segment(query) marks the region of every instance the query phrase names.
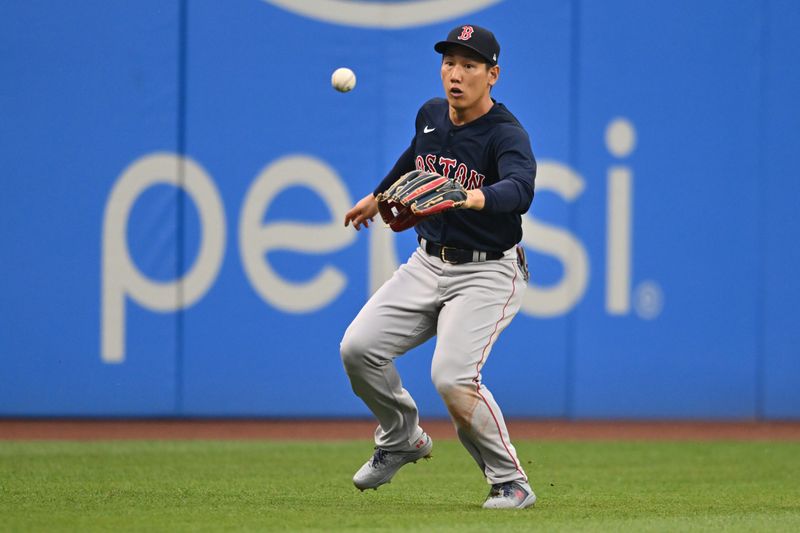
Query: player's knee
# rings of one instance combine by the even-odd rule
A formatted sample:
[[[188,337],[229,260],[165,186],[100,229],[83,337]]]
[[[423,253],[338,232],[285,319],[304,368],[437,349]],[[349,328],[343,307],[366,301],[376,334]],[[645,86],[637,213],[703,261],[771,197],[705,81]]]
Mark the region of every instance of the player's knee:
[[[431,379],[438,393],[443,396],[453,389],[462,384],[452,372],[447,372],[443,367],[433,366],[431,370]]]
[[[345,368],[348,373],[352,373],[363,367],[368,351],[368,347],[363,337],[353,334],[349,328],[343,338],[340,344],[340,355]]]

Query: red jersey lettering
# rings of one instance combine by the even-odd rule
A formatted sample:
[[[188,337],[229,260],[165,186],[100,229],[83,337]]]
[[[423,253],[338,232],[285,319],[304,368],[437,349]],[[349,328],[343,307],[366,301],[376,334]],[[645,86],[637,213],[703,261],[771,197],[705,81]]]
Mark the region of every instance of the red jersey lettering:
[[[440,156],[439,163],[442,167],[442,171],[441,175],[449,179],[449,175],[453,167],[455,166],[457,162],[455,159],[447,158]]]
[[[425,161],[428,172],[434,173],[438,173],[436,167],[435,168],[436,160],[436,156],[433,154],[427,154],[425,157]]]
[[[470,174],[466,184],[463,186],[468,190],[473,189],[477,189],[481,187],[485,178],[485,176],[476,172],[475,170],[470,170]]]
[[[465,186],[467,181],[467,168],[464,163],[460,163],[456,169],[454,177],[454,180],[459,182],[461,185]]]

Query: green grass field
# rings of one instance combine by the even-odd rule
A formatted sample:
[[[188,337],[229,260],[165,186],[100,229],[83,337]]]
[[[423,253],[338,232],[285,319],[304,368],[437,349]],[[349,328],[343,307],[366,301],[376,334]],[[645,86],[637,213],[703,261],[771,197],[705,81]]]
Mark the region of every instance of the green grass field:
[[[800,443],[539,442],[521,441],[516,444],[539,498],[535,508],[519,511],[486,511],[479,508],[489,488],[469,456],[457,441],[436,441],[433,460],[405,466],[390,485],[362,493],[351,486],[351,475],[370,453],[369,442],[322,442],[126,441],[91,443],[69,442],[0,442],[0,531],[98,531],[338,530],[540,531],[800,531]]]

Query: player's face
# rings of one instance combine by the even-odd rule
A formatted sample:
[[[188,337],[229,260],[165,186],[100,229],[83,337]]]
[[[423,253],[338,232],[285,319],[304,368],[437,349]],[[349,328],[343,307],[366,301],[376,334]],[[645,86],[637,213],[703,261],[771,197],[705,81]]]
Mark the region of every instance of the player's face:
[[[446,96],[450,106],[458,110],[465,110],[475,107],[490,98],[490,89],[498,80],[499,67],[495,65],[491,67],[476,56],[467,51],[456,48],[447,51],[443,56],[441,68],[441,76]]]

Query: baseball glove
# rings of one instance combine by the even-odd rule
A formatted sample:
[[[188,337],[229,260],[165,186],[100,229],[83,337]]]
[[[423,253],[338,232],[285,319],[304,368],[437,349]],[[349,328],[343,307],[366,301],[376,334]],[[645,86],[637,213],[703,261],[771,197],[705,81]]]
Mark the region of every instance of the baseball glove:
[[[403,231],[415,225],[424,218],[450,209],[462,207],[467,198],[467,192],[459,182],[434,173],[419,170],[415,170],[403,175],[385,191],[377,196],[379,211],[383,220],[396,232]]]

